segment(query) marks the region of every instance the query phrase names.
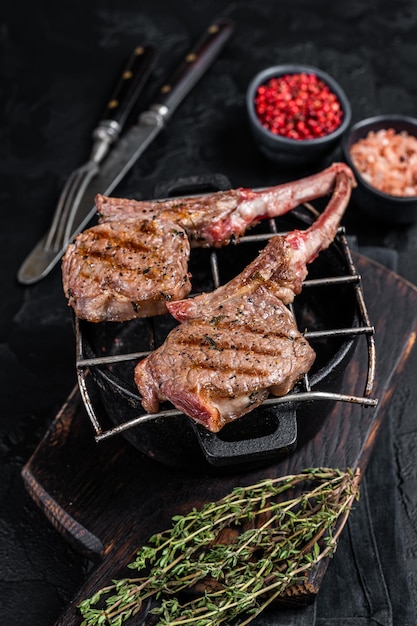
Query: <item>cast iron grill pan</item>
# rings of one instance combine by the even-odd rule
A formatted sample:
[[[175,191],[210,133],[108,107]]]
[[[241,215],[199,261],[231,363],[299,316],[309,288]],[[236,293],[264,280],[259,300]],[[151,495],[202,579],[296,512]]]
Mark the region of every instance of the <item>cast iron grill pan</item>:
[[[249,414],[226,426],[217,434],[211,433],[167,403],[162,404],[157,415],[145,414],[132,376],[136,362],[162,343],[169,332],[177,323],[169,314],[121,323],[90,323],[76,319],[77,351],[77,372],[81,393],[98,441],[120,433],[141,452],[167,465],[189,469],[227,468],[248,467],[273,460],[290,453],[317,432],[334,401],[345,401],[374,406],[377,402],[370,397],[373,384],[375,361],[375,348],[360,281],[353,263],[345,233],[342,227],[334,243],[309,266],[309,274],[302,291],[292,306],[298,327],[305,334],[317,354],[316,360],[309,374],[286,397],[269,399]],[[272,235],[307,226],[317,215],[312,205],[306,205],[283,217],[261,223],[236,245],[232,244],[220,249],[192,249],[190,264],[194,295],[225,283],[245,267],[258,253]],[[361,336],[366,338],[368,350],[368,374],[363,398],[344,395],[342,387],[343,374]],[[103,411],[115,426],[104,431],[97,415]]]

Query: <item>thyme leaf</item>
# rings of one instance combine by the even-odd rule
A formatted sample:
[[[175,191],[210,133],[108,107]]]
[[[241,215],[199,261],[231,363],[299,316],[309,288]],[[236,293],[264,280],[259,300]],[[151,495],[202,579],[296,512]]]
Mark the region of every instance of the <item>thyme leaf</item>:
[[[82,626],[120,625],[139,612],[152,598],[156,604],[151,611],[160,626],[215,626],[235,620],[241,626],[248,624],[268,606],[293,586],[305,583],[310,573],[322,559],[332,556],[354,500],[359,497],[359,471],[324,468],[309,468],[300,473],[262,481],[246,487],[238,487],[219,501],[207,503],[201,510],[194,509],[187,514],[173,517],[173,527],[151,537],[148,544],[139,549],[134,560],[127,568],[138,571],[138,577],[115,580],[78,605],[83,618]],[[223,534],[228,530],[228,541]]]

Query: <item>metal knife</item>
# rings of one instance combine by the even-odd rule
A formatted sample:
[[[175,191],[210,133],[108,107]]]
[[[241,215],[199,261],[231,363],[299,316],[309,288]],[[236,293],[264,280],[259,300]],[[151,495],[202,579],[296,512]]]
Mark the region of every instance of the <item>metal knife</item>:
[[[163,129],[175,110],[219,54],[233,32],[234,24],[230,19],[220,18],[210,26],[196,45],[187,55],[170,80],[163,85],[153,105],[139,116],[138,122],[123,135],[107,157],[96,176],[89,183],[84,192],[73,220],[73,228],[71,234],[62,244],[59,250],[53,251],[45,248],[46,236],[39,242],[23,263],[18,273],[18,280],[23,284],[33,284],[47,275],[60,260],[69,242],[86,227],[88,223],[96,213],[95,198],[97,193],[110,195],[157,135]]]

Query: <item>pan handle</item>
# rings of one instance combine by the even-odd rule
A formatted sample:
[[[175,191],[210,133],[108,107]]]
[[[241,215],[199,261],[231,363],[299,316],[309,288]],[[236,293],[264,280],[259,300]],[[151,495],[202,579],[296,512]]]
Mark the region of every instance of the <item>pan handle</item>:
[[[238,438],[233,436],[233,427],[237,424],[231,423],[225,426],[220,433],[212,433],[202,426],[193,422],[193,425],[197,439],[207,461],[212,465],[218,467],[229,465],[239,464],[268,459],[276,459],[289,453],[295,448],[297,441],[297,421],[295,405],[292,401],[280,404],[270,408],[263,407],[262,423],[268,422],[268,430],[267,434],[260,433],[259,436],[249,436],[245,439]],[[242,430],[243,420],[249,420],[253,423],[257,416],[255,412],[239,419],[239,430]],[[250,423],[248,430],[252,430]]]

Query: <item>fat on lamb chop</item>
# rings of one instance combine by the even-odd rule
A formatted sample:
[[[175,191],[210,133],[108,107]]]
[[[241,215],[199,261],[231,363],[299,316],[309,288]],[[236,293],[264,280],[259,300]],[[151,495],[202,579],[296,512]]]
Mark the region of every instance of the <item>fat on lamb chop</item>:
[[[187,268],[191,246],[221,246],[240,237],[248,228],[263,219],[282,215],[303,202],[327,195],[333,190],[337,174],[342,171],[351,176],[349,167],[342,163],[336,163],[320,173],[261,191],[239,189],[193,197],[160,201],[139,201],[97,196],[96,203],[101,222],[77,236],[64,255],[62,268],[64,292],[77,317],[93,322],[108,321],[122,321],[150,316],[166,312],[166,303],[185,298],[192,289]],[[150,234],[150,224],[155,232]]]
[[[181,411],[213,432],[218,432],[227,423],[237,419],[263,402],[270,394],[281,396],[289,392],[303,375],[309,371],[315,359],[314,351],[297,328],[292,314],[286,305],[300,292],[302,283],[307,273],[306,265],[333,241],[341,219],[349,201],[353,181],[349,173],[341,171],[338,175],[333,195],[325,210],[312,226],[305,231],[294,231],[285,236],[274,236],[257,258],[238,276],[211,293],[168,304],[169,311],[182,323],[172,330],[162,345],[136,365],[134,374],[135,382],[141,395],[144,409],[150,413],[157,412],[160,402],[168,400]]]

